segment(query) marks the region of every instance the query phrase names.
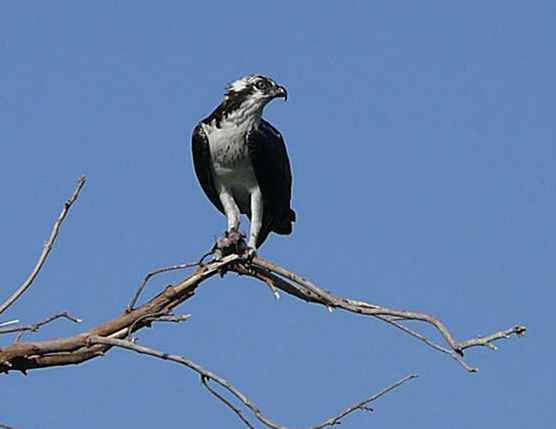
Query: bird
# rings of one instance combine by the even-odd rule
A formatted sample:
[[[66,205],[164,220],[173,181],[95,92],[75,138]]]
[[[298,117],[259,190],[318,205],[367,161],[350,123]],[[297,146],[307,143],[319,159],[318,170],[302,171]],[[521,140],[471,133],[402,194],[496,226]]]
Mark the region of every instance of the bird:
[[[250,227],[247,239],[247,254],[253,257],[271,232],[283,235],[290,235],[297,215],[291,207],[292,187],[292,173],[286,145],[280,132],[261,116],[267,103],[277,98],[287,99],[287,89],[268,77],[257,74],[251,74],[234,81],[227,86],[223,100],[212,113],[198,123],[192,133],[191,145],[194,168],[198,181],[209,200],[227,219],[227,227],[224,236],[229,239],[223,243],[242,241],[243,237],[239,231],[241,214],[247,215],[250,221]]]

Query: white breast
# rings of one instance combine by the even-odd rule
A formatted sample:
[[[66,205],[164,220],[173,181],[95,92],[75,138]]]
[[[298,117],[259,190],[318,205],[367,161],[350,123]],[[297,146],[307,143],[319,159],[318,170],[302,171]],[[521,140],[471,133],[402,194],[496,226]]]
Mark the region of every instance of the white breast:
[[[247,212],[251,194],[258,186],[249,156],[248,149],[245,139],[246,134],[250,125],[247,121],[238,125],[224,120],[218,128],[210,125],[203,125],[206,134],[209,141],[215,184],[219,193],[225,192],[233,197],[242,212]]]

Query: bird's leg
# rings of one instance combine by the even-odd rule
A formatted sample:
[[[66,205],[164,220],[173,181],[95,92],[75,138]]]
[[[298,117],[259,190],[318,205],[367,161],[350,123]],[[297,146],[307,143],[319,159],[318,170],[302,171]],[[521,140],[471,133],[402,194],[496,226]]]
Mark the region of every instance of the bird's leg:
[[[232,196],[225,190],[220,193],[220,199],[222,203],[227,219],[227,235],[233,232],[238,232],[240,223],[240,213],[239,209]]]
[[[253,258],[256,254],[256,246],[259,233],[262,227],[263,211],[263,206],[262,195],[260,189],[256,188],[251,194],[251,209],[250,230],[249,237],[247,245],[247,254],[248,258]]]
[[[239,253],[240,244],[243,238],[239,231],[240,219],[240,211],[232,196],[224,189],[219,195],[227,218],[227,228],[223,237],[217,240],[216,246],[216,250],[219,254],[220,257],[233,252]]]

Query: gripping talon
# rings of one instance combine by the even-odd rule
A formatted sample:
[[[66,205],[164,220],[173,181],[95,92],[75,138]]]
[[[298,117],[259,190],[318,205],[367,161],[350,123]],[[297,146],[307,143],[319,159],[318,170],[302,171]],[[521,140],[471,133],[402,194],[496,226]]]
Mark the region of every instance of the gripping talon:
[[[248,247],[245,242],[245,235],[239,233],[241,232],[234,230],[224,232],[224,236],[218,239],[214,247],[214,251],[215,257],[220,259],[225,256],[232,254],[242,255],[247,252]]]

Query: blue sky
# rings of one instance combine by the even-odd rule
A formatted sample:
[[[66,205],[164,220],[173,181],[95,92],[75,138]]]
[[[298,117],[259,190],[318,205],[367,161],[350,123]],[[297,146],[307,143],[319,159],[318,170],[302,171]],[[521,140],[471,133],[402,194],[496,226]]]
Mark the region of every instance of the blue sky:
[[[292,237],[270,237],[260,253],[338,294],[388,306],[432,313],[447,322],[459,340],[520,324],[530,327],[526,337],[499,343],[500,351],[469,350],[467,361],[481,369],[477,375],[466,374],[454,361],[380,322],[305,304],[286,296],[276,302],[266,288],[246,278],[213,279],[179,310],[193,318],[179,327],[165,325],[141,332],[141,343],[191,358],[232,381],[276,421],[288,426],[307,427],[412,372],[422,377],[375,403],[373,415],[357,414],[346,420],[342,428],[374,427],[545,427],[555,419],[554,310],[556,271],[556,127],[554,117],[556,63],[554,52],[556,6],[551,2],[422,2],[253,2],[191,4],[187,2],[12,2],[4,4],[0,18],[0,164],[2,295],[6,296],[28,275],[61,205],[82,173],[89,179],[43,272],[26,297],[1,317],[31,322],[65,309],[84,319],[83,326],[55,323],[32,338],[50,338],[74,333],[120,314],[143,275],[152,268],[194,260],[208,249],[226,224],[201,191],[192,171],[189,142],[191,128],[220,102],[225,84],[248,73],[265,73],[288,88],[289,100],[270,104],[264,115],[285,135],[294,171],[293,206],[299,215]],[[0,421],[24,429],[46,428],[151,427],[242,428],[236,416],[206,393],[194,375],[175,365],[117,350],[78,367],[34,371],[27,377],[15,373],[2,377]],[[181,277],[169,275],[151,284],[152,292]]]

